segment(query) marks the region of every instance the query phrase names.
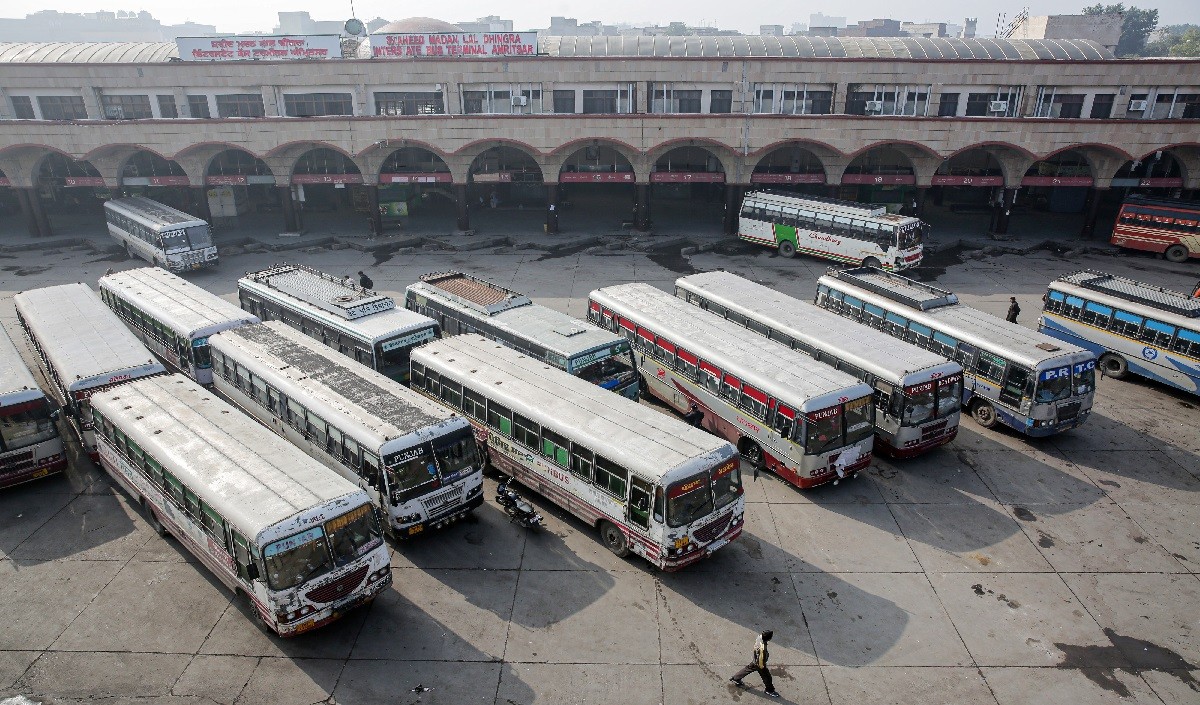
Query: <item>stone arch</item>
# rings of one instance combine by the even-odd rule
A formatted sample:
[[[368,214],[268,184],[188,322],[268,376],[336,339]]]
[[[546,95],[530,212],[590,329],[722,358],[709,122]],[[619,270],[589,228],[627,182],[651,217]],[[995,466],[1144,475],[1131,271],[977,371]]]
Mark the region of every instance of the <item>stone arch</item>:
[[[276,175],[277,185],[288,185],[292,183],[299,168],[309,169],[309,173],[319,173],[330,174],[334,173],[321,169],[354,167],[352,171],[348,170],[338,173],[362,175],[367,172],[348,151],[332,143],[314,140],[301,140],[281,144],[269,150],[263,159]],[[315,153],[316,156],[310,156],[309,160],[324,160],[324,165],[312,165],[301,168],[301,160]]]
[[[841,175],[843,184],[847,174],[872,174],[878,176],[901,176],[905,165],[897,156],[902,156],[916,185],[926,186],[930,184],[933,175],[943,158],[938,152],[927,145],[918,142],[903,140],[884,140],[863,147],[847,155],[847,164]]]
[[[646,161],[651,174],[664,171],[679,171],[674,165],[678,162],[682,164],[682,171],[701,172],[721,172],[725,182],[738,182],[745,177],[741,172],[741,161],[729,147],[714,140],[700,138],[696,139],[679,139],[667,141],[656,146],[647,153]]]
[[[822,143],[802,140],[782,141],[751,155],[753,160],[748,165],[750,182],[770,187],[774,185],[821,185],[832,183],[830,173],[832,169],[834,180],[843,171],[847,163],[843,155],[831,147]]]
[[[511,140],[489,140],[472,143],[475,148],[470,150],[466,147],[457,151],[455,155],[472,156],[467,163],[467,179],[471,181],[498,181],[512,180],[520,174],[519,180],[530,181],[545,181],[546,169],[540,154],[534,149],[523,143]],[[489,175],[489,177],[481,180],[478,175]]]
[[[634,175],[635,181],[644,182],[646,177],[645,155],[631,145],[622,141],[603,138],[579,138],[560,145],[547,155],[544,161],[544,173],[557,179],[559,175],[573,163],[581,164],[587,161],[589,153],[596,151],[614,158],[613,163],[628,166]]]
[[[1071,153],[1079,155],[1087,166],[1093,181],[1092,185],[1101,188],[1107,188],[1112,176],[1120,166],[1135,157],[1126,151],[1109,144],[1081,144],[1066,146],[1039,157],[1037,161],[1030,165],[1030,169],[1042,164],[1057,163],[1063,163],[1063,155]]]
[[[153,150],[141,149],[126,156],[120,163],[117,175],[122,186],[137,185],[192,186],[189,176],[181,165]],[[138,182],[131,183],[129,179],[136,179]],[[145,180],[145,184],[140,183]]]
[[[402,138],[400,139],[386,139],[378,140],[358,152],[354,155],[356,160],[364,169],[363,173],[369,180],[383,171],[384,164],[394,155],[405,150],[420,150],[436,157],[446,168],[451,170],[451,164],[453,157],[435,144],[421,140]]]

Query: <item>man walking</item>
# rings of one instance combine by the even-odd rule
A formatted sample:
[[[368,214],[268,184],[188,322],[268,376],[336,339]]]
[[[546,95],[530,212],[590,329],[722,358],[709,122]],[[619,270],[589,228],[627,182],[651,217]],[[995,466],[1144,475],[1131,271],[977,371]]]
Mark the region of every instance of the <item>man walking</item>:
[[[763,681],[768,696],[779,699],[780,695],[773,687],[773,680],[768,668],[769,653],[767,645],[773,636],[773,631],[767,630],[761,633],[756,641],[753,653],[753,661],[730,678],[731,682],[739,688],[746,687],[742,679],[751,673],[757,671]]]
[[[1015,324],[1021,311],[1016,299],[1015,296],[1010,298],[1010,304],[1007,312],[1006,319],[1007,321]]]

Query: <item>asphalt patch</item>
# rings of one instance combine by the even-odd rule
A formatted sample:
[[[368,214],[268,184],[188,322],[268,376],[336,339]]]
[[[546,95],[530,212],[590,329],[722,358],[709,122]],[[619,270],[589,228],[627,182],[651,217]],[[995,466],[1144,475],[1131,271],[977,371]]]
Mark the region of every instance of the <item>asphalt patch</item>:
[[[937,281],[940,276],[944,275],[949,267],[959,265],[963,263],[962,253],[969,249],[961,245],[957,245],[954,247],[925,253],[918,267],[905,271],[905,275],[922,282],[928,283]]]
[[[698,273],[700,271],[692,266],[689,259],[678,253],[662,252],[649,254],[648,258],[660,266],[678,275],[685,276]]]

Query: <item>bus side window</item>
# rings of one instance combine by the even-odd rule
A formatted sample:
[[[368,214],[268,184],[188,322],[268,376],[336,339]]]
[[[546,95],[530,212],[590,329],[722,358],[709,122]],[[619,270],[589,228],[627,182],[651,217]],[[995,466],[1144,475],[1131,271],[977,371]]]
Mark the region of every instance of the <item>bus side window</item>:
[[[243,581],[249,582],[259,577],[257,567],[251,556],[249,542],[237,532],[232,532],[234,548],[234,556],[238,574]]]
[[[358,470],[359,466],[359,456],[360,448],[358,442],[346,436],[344,439],[344,450],[345,462],[351,469]]]
[[[1048,291],[1044,309],[1047,311],[1056,313],[1061,311],[1066,296],[1060,292],[1051,290]]]
[[[510,410],[500,405],[488,400],[487,405],[487,422],[488,426],[505,436],[512,437],[512,414]]]
[[[656,521],[662,523],[664,519],[665,496],[663,488],[657,485],[655,489],[653,509],[653,516]]]
[[[883,308],[870,303],[864,303],[863,311],[864,315],[862,321],[873,328],[882,329],[883,327],[885,312]]]
[[[973,369],[976,351],[976,347],[960,341],[957,348],[957,352],[954,358],[965,370],[969,371]]]
[[[594,467],[595,473],[594,484],[602,490],[608,492],[622,502],[626,500],[627,486],[629,473],[626,469],[600,456],[596,456]]]
[[[1175,336],[1176,327],[1151,319],[1146,319],[1143,333],[1141,337],[1142,341],[1149,343],[1157,347],[1165,349],[1169,347]]]
[[[1071,296],[1066,297],[1066,298],[1062,313],[1066,316],[1072,318],[1077,319],[1080,317],[1084,302],[1082,298]]]
[[[1140,334],[1143,322],[1143,317],[1117,309],[1110,329],[1115,332],[1126,337],[1134,338],[1138,338]]]
[[[1185,329],[1180,329],[1177,337],[1171,348],[1174,352],[1180,353],[1195,358],[1200,359],[1200,333]]]
[[[573,474],[589,482],[591,481],[592,477],[594,457],[592,452],[586,449],[579,447],[572,447],[570,455],[571,464],[570,469]]]
[[[410,365],[410,386],[414,389],[423,389],[425,382],[425,370],[424,366],[414,361]]]
[[[1113,310],[1109,307],[1089,301],[1084,306],[1081,315],[1081,320],[1086,323],[1103,328],[1107,328],[1111,320]]]
[[[377,490],[383,489],[380,478],[379,459],[375,454],[363,450],[362,455],[362,464],[361,475],[369,486]]]
[[[903,339],[908,322],[906,318],[892,312],[887,312],[885,320],[884,331],[895,337]]]
[[[956,359],[956,350],[959,343],[957,340],[938,331],[933,331],[933,341],[930,346],[931,350],[949,359]]]

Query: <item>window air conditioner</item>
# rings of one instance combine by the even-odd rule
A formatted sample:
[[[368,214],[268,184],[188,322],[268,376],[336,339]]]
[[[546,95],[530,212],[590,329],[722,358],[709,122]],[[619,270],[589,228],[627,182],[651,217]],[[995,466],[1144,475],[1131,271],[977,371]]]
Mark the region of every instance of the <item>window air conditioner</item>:
[[[1008,111],[1008,101],[1001,101],[998,100],[989,102],[989,112],[998,113],[1003,113]]]
[[[876,101],[866,101],[865,106],[865,110],[868,112],[881,112],[883,108],[883,101]]]
[[[1144,112],[1148,106],[1148,100],[1131,100],[1128,107],[1128,112]]]
[[[524,107],[528,105],[528,97],[523,95],[516,96],[511,96],[511,105],[515,107]]]

